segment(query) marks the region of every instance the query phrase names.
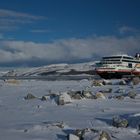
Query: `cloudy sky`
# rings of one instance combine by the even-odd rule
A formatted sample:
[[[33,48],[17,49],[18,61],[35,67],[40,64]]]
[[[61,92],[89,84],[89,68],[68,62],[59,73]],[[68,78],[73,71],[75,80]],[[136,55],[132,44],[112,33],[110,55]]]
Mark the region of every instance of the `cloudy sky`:
[[[139,13],[140,1],[138,0],[0,0],[0,67],[4,67],[9,66],[13,67],[26,66],[38,66],[50,64],[55,63],[74,63],[90,61],[97,60],[106,55],[123,53],[131,55],[135,55],[135,53],[140,52],[140,11]]]

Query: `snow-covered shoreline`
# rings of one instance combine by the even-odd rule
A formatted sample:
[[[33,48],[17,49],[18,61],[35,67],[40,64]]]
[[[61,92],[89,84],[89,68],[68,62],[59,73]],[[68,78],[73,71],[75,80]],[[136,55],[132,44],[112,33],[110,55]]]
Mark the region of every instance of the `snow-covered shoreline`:
[[[9,140],[47,140],[57,140],[55,139],[65,140],[67,135],[71,129],[73,131],[77,129],[93,128],[100,131],[107,131],[111,136],[112,140],[116,139],[125,140],[136,140],[140,139],[139,131],[137,127],[140,122],[140,117],[139,115],[140,111],[139,106],[140,108],[140,84],[132,86],[133,85],[119,85],[120,80],[109,80],[114,84],[110,84],[98,86],[91,85],[93,81],[87,79],[79,81],[74,80],[68,81],[50,81],[28,80],[18,80],[18,82],[9,81],[9,82],[0,81],[0,132],[0,139]],[[93,95],[98,92],[105,91],[110,88],[113,90],[109,93],[104,93],[105,99],[100,98],[98,99],[88,99],[84,98],[80,100],[72,99],[72,103],[61,105],[57,105],[54,100],[49,99],[45,101],[40,100],[42,96],[51,94],[49,92],[58,94],[67,92],[68,91],[75,91],[90,90]],[[128,120],[130,125],[126,128],[117,128],[112,125],[112,118],[115,116],[119,116]],[[122,89],[122,92],[127,93],[132,90],[138,93],[135,99],[127,97],[121,100],[114,98],[109,98],[121,94],[117,92],[118,89]],[[24,97],[29,93],[30,93],[37,97],[37,98],[30,100],[25,100]],[[56,123],[64,123],[64,128],[57,127]],[[93,139],[97,140],[98,136]]]

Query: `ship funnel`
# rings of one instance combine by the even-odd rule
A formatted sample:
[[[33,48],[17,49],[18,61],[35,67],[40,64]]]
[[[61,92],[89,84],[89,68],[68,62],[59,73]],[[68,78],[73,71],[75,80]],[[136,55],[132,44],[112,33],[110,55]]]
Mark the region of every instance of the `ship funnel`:
[[[138,53],[136,53],[135,57],[136,59],[140,59],[140,54]]]

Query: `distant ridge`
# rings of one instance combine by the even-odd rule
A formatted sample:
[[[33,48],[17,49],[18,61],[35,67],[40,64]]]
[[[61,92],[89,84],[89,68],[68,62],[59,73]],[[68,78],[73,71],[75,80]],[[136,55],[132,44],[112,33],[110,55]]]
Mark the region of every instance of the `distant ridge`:
[[[94,71],[95,67],[95,63],[97,62],[94,61],[92,62],[83,63],[73,64],[67,64],[63,63],[59,64],[53,64],[45,66],[25,69],[24,68],[22,69],[18,69],[10,70],[6,72],[2,72],[1,75],[4,76],[40,76],[57,75],[59,76],[64,75],[82,75],[80,74],[92,75],[96,72]]]

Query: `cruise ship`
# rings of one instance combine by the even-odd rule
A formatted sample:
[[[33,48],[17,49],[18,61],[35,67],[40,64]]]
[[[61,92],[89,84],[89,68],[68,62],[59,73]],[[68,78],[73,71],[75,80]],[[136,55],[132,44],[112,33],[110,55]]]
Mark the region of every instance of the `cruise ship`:
[[[121,55],[115,55],[104,57],[102,59],[98,64],[97,62],[97,66],[95,70],[97,74],[101,76],[102,78],[107,79],[118,78],[116,79],[121,78],[128,76],[140,76],[140,54],[137,53],[135,56],[135,57],[130,56],[125,54]]]

